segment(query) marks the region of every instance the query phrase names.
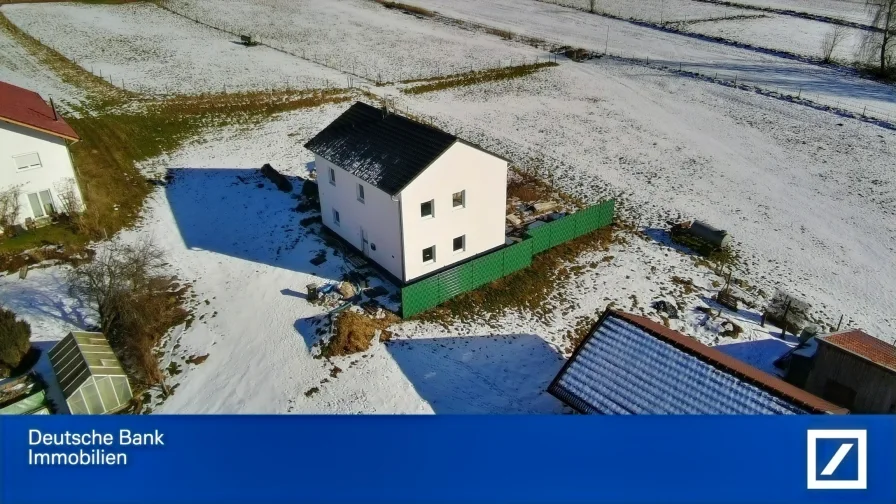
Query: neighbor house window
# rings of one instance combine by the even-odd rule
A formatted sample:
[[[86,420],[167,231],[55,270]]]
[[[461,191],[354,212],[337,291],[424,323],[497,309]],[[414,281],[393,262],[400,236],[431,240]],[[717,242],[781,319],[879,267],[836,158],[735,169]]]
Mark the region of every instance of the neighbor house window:
[[[18,170],[25,170],[33,168],[37,168],[42,166],[38,153],[28,153],[30,154],[25,154],[13,156]]]
[[[463,235],[453,239],[453,252],[460,252],[465,250],[465,235]]]
[[[28,194],[28,198],[34,218],[41,218],[56,212],[49,189],[39,192]]]
[[[462,191],[454,193],[453,194],[452,200],[453,204],[453,208],[460,208],[465,207],[465,191]]]
[[[335,225],[340,225],[340,216],[339,212],[335,209],[333,209],[333,221]]]
[[[435,245],[427,248],[423,249],[422,254],[423,262],[424,264],[429,263],[435,262]]]
[[[364,188],[362,184],[358,184],[357,187],[357,197],[360,202],[364,203],[365,198],[364,193]]]
[[[334,168],[329,168],[329,180],[330,184],[335,185],[336,180],[335,176],[335,172]]]
[[[434,216],[434,199],[429,201],[421,204],[421,217],[426,218]]]

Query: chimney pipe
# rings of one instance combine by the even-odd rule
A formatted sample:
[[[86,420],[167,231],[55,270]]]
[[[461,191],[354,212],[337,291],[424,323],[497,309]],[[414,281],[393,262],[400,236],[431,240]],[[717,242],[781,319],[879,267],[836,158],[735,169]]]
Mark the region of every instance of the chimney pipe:
[[[57,122],[58,118],[54,103],[52,98],[50,98],[50,103],[53,113],[53,120]]]

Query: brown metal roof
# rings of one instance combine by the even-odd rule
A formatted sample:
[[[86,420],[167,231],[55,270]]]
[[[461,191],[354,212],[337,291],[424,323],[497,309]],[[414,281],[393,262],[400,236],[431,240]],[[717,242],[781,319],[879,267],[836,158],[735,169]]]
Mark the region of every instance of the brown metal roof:
[[[891,345],[860,330],[850,330],[842,332],[819,336],[818,339],[870,361],[873,363],[891,370],[896,371],[896,346]]]
[[[721,370],[737,376],[759,388],[771,394],[793,402],[817,413],[846,414],[848,410],[829,402],[745,363],[725,354],[694,339],[644,317],[612,310],[615,315],[639,326],[653,335],[702,360]]]

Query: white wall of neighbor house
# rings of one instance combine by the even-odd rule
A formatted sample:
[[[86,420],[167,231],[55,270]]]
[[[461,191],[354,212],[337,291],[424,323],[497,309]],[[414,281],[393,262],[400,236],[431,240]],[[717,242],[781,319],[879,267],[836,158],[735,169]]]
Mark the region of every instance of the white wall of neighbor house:
[[[400,192],[403,229],[406,282],[504,244],[505,237],[507,162],[458,141]],[[421,204],[433,201],[433,214],[430,218],[421,215]],[[435,260],[424,262],[423,250],[435,246]],[[453,194],[463,191],[463,206],[453,206]],[[454,239],[464,236],[463,250],[454,251]]]
[[[59,194],[64,184],[74,183],[74,189],[79,205],[83,207],[83,200],[77,183],[68,148],[64,139],[38,131],[6,122],[0,121],[0,192],[17,185],[21,187],[20,208],[17,224],[23,224],[27,218],[41,217],[42,210],[35,211],[32,204],[33,197],[29,199],[29,195],[36,195],[42,209],[46,199],[47,190],[56,211],[61,211]]]
[[[320,199],[323,224],[360,250],[364,250],[370,259],[377,263],[398,278],[402,278],[402,258],[399,205],[391,196],[321,157],[316,155],[315,162]],[[359,201],[358,188],[359,184],[364,188],[364,202]],[[368,245],[365,250],[362,237],[362,228],[367,235]],[[330,168],[335,172],[335,182],[330,182]],[[335,222],[334,210],[339,211],[339,223]]]

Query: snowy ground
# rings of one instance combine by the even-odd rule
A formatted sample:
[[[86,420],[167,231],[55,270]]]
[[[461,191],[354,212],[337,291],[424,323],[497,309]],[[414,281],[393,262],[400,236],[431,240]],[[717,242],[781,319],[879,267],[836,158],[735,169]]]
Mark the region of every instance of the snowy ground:
[[[482,23],[517,33],[602,52],[607,48],[610,54],[666,63],[676,67],[681,63],[688,69],[711,75],[715,72],[770,89],[778,89],[794,93],[810,94],[812,98],[831,105],[848,103],[850,108],[861,112],[864,104],[896,117],[896,88],[858,77],[844,71],[809,64],[754,51],[686,37],[535,0],[491,0],[484,2],[473,0],[409,0],[409,3],[437,11],[445,15]]]
[[[173,10],[216,26],[225,26],[260,37],[262,41],[357,75],[376,81],[393,81],[467,71],[471,68],[487,68],[505,66],[512,61],[533,60],[546,54],[524,45],[503,42],[497,38],[439,24],[423,23],[417,17],[388,9],[368,0],[347,0],[336,2],[325,0],[248,2],[241,0],[168,0],[167,5]]]
[[[4,30],[0,28],[0,80],[18,86],[38,92],[46,99],[53,98],[58,103],[77,102],[83,99],[84,95],[79,89],[65,83],[33,57],[14,39]]]
[[[261,90],[273,87],[298,89],[326,87],[327,82],[343,85],[346,78],[340,73],[265,47],[247,48],[239,44],[237,37],[197,24],[150,4],[100,5],[65,3],[32,3],[3,6],[2,12],[21,29],[57,50],[83,68],[111,80],[114,85],[143,92],[192,94],[230,90]]]
[[[863,24],[871,24],[872,16],[868,13],[866,0],[730,0],[740,4],[794,11],[840,19]]]
[[[748,279],[768,292],[780,281],[811,298],[825,320],[836,322],[841,313],[875,334],[890,338],[896,330],[896,292],[891,281],[896,275],[896,179],[892,169],[896,132],[761,96],[607,60],[598,60],[583,64],[567,64],[539,73],[528,79],[399,98],[398,105],[425,112],[433,121],[515,159],[543,156],[553,162],[558,183],[592,201],[620,190],[634,207],[641,208],[645,226],[658,226],[671,214],[704,219],[730,231],[747,258]]]
[[[594,11],[628,19],[634,19],[656,23],[703,19],[716,19],[746,14],[744,10],[739,8],[687,0],[640,0],[636,1],[616,0],[596,0]],[[590,0],[547,0],[547,3],[575,7],[581,9],[590,9]]]

